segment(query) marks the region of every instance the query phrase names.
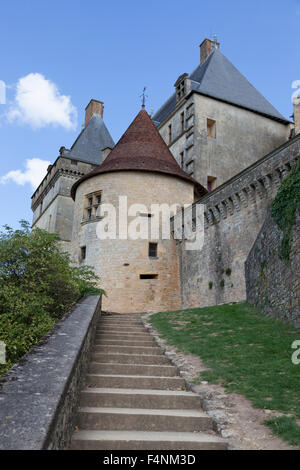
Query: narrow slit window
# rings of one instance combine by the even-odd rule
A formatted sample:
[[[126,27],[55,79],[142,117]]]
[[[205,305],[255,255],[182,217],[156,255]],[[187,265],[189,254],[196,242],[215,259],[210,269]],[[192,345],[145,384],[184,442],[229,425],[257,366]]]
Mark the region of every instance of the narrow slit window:
[[[149,246],[149,257],[152,258],[157,258],[157,247],[158,247],[157,243],[151,243],[150,241]]]
[[[180,155],[180,165],[182,169],[184,165],[184,152],[181,152]]]
[[[158,278],[158,274],[140,274],[140,279],[156,279]]]
[[[171,144],[172,140],[172,127],[171,123],[168,127],[168,143]]]
[[[184,112],[182,112],[180,116],[181,122],[181,131],[183,134],[184,130]]]

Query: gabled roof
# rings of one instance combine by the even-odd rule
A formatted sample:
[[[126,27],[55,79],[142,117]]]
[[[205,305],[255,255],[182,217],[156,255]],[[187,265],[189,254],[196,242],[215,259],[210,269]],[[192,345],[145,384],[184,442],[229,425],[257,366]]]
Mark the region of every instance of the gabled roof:
[[[195,180],[183,171],[178,164],[156,128],[147,112],[143,108],[138,114],[116,145],[102,164],[92,171],[81,178],[72,186],[71,193],[72,197],[75,198],[76,189],[83,181],[94,176],[109,172],[135,170],[142,171],[163,173],[174,176],[192,182],[200,196],[206,194],[207,190],[203,187]]]
[[[215,49],[206,60],[203,64],[199,65],[188,77],[191,81],[191,90],[198,93],[245,108],[279,121],[289,123],[255,88],[233,65],[218,49]],[[163,122],[175,108],[176,104],[175,93],[157,112],[152,119],[157,124]]]
[[[73,159],[95,164],[100,164],[102,160],[102,150],[107,147],[113,148],[114,144],[113,140],[100,115],[94,114],[86,127],[81,132],[75,141],[68,153],[68,157]]]

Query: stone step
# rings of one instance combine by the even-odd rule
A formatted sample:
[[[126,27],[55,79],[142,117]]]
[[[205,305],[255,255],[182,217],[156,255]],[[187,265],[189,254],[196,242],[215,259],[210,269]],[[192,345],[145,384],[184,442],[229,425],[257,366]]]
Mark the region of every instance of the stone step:
[[[109,388],[88,388],[81,392],[80,401],[80,406],[85,407],[116,407],[150,409],[192,409],[201,410],[201,400],[199,396],[192,392],[159,390],[127,389]]]
[[[183,378],[179,377],[164,377],[150,376],[128,375],[118,375],[96,374],[87,374],[86,379],[86,384],[88,387],[105,388],[126,388],[166,390],[185,390],[185,382]]]
[[[224,440],[213,435],[201,433],[165,432],[119,431],[98,431],[87,430],[74,432],[70,449],[77,450],[154,450],[227,450],[227,444]]]
[[[135,327],[131,326],[121,326],[115,325],[107,326],[109,325],[104,325],[102,326],[97,328],[97,334],[98,332],[98,331],[105,332],[110,332],[129,333],[133,334],[137,333],[141,333],[145,334],[147,331],[143,326],[139,326]]]
[[[78,417],[78,423],[79,429],[98,430],[122,431],[126,430],[131,431],[157,431],[162,432],[167,431],[180,432],[196,432],[212,430],[212,419],[206,414],[200,411],[194,410],[165,410],[145,409],[141,410],[136,408],[110,408],[88,407],[79,408]]]
[[[130,339],[134,338],[143,340],[144,339],[149,339],[149,338],[153,339],[153,337],[149,334],[145,332],[143,333],[131,334],[133,333],[117,332],[109,331],[105,332],[101,331],[97,331],[95,336],[98,337],[102,337],[104,336],[122,338],[126,339],[126,338]]]
[[[139,346],[143,347],[144,346],[151,347],[156,344],[152,341],[145,341],[125,340],[127,339],[121,340],[106,339],[100,338],[96,338],[95,341],[94,345],[97,346],[105,345],[124,346]]]
[[[91,362],[89,365],[89,373],[94,374],[117,375],[119,374],[124,375],[135,375],[148,376],[169,377],[173,377],[177,375],[177,371],[176,367],[168,365],[152,365],[118,364]]]
[[[107,340],[109,339],[118,340],[122,339],[127,340],[150,341],[155,342],[154,338],[148,334],[140,335],[124,334],[104,333],[97,333],[95,337],[97,339],[103,339]]]
[[[166,356],[162,355],[141,355],[127,354],[99,353],[95,353],[91,355],[92,361],[98,362],[125,364],[137,364],[135,365],[144,364],[148,364],[152,365],[159,364],[170,364],[169,360]]]
[[[163,353],[160,347],[150,347],[130,346],[104,345],[102,346],[96,346],[93,348],[93,352],[98,353],[96,352],[102,353],[100,352],[111,353],[115,353],[136,354],[143,354],[158,355],[162,355]]]
[[[140,320],[100,320],[98,323],[98,325],[113,325],[128,326],[126,325],[133,326],[144,326],[143,322]]]

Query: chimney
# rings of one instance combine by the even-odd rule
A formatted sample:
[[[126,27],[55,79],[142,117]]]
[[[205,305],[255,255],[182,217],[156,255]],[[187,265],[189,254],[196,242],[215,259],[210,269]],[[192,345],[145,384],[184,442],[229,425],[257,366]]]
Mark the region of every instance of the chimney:
[[[297,97],[293,99],[294,118],[295,130],[295,135],[300,134],[300,97]]]
[[[212,40],[207,38],[201,43],[200,48],[200,56],[201,60],[200,61],[200,65],[202,65],[214,50],[214,49],[218,49],[220,48],[220,44],[221,43],[217,42],[217,38],[216,35],[214,40]]]
[[[90,120],[94,114],[100,115],[102,119],[103,117],[104,103],[100,101],[93,99],[92,98],[87,106],[86,105],[85,112],[85,128],[86,128]]]

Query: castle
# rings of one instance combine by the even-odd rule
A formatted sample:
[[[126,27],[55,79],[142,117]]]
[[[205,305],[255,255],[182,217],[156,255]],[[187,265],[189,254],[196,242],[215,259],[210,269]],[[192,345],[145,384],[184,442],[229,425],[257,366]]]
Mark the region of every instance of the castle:
[[[86,108],[84,128],[70,149],[62,147],[54,164],[49,166],[47,174],[32,196],[33,226],[60,234],[62,249],[69,252],[78,265],[92,265],[100,278],[100,284],[107,292],[103,305],[103,309],[122,313],[165,310],[212,305],[246,299],[245,263],[267,216],[269,207],[283,178],[300,155],[300,99],[295,100],[294,124],[285,119],[247,80],[222,54],[218,42],[205,38],[200,47],[200,63],[192,73],[184,73],[176,80],[174,93],[151,118],[145,109],[141,110],[115,146],[103,120],[104,104],[92,99]],[[97,228],[103,217],[101,210],[107,203],[119,208],[120,196],[125,197],[128,207],[139,203],[139,223],[150,222],[154,215],[150,209],[151,205],[168,205],[191,211],[196,232],[195,210],[200,203],[204,208],[204,246],[198,251],[185,250],[185,237],[180,240],[174,237],[174,227],[182,213],[181,209],[172,217],[173,235],[168,240],[161,235],[140,239],[123,237],[119,211],[116,215],[117,238],[98,237]],[[128,215],[131,221],[135,214]]]

